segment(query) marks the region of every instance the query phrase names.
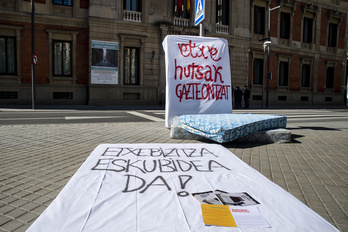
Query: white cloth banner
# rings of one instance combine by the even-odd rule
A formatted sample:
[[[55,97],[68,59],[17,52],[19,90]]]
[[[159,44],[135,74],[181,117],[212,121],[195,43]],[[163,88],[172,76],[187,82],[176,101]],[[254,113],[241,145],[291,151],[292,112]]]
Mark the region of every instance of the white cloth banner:
[[[324,232],[339,231],[300,201],[242,161],[222,146],[213,144],[102,144],[96,148],[51,204],[29,228],[28,232],[56,231],[63,232],[80,232],[84,231],[95,232],[108,232],[112,231],[139,232],[149,231],[153,232],[220,231],[280,231],[284,232],[303,231]],[[228,192],[246,192],[261,204],[257,205],[261,214],[272,228],[240,228],[209,226],[204,225],[200,204],[190,193],[209,191],[219,189]]]
[[[170,127],[173,116],[179,116],[185,114],[191,114],[232,113],[232,102],[231,79],[229,58],[228,47],[228,43],[225,39],[193,36],[184,36],[168,35],[163,42],[163,47],[165,52],[166,72],[166,115],[165,124],[168,129]]]

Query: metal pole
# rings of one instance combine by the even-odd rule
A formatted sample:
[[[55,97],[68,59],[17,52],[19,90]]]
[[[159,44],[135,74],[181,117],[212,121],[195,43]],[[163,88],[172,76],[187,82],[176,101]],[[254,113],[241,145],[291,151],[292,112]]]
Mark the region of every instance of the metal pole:
[[[270,19],[270,14],[271,10],[268,6],[268,36],[269,40],[271,40],[270,35],[270,22],[271,24]]]
[[[270,60],[269,49],[270,44],[268,44],[268,62],[267,79],[267,84],[266,101],[266,108],[268,108],[268,103],[269,87],[269,81],[270,75],[269,71],[270,67],[269,68],[270,64]],[[280,5],[271,9],[268,6],[268,37],[269,41],[271,41],[270,32],[270,22],[271,24],[270,17],[270,12],[274,10],[278,9],[282,6]]]
[[[345,63],[346,69],[346,75],[345,73],[346,77],[346,106],[348,106],[348,51],[347,53],[347,62]],[[343,68],[344,70],[344,67]]]
[[[33,57],[35,53],[35,46],[34,29],[34,13],[35,11],[34,0],[31,0],[31,25],[32,39],[31,44],[32,42],[32,52],[31,56],[32,62],[32,109],[35,109],[35,66],[33,62]]]
[[[204,29],[202,21],[199,25],[200,25],[200,36],[202,36],[203,38],[204,34]]]
[[[270,59],[269,54],[269,43],[268,46],[268,56],[267,63],[268,61],[267,74],[267,83],[266,100],[266,109],[268,108],[268,104],[269,88],[269,66],[270,64],[269,57]],[[269,41],[271,41],[270,32],[270,22],[271,24],[270,18],[270,14],[271,10],[272,9],[268,8],[269,9],[268,16],[268,35]]]
[[[264,90],[265,74],[265,50],[266,45],[265,42],[263,46],[264,50],[263,63],[263,67],[262,82],[262,90],[261,103],[261,107],[263,110],[264,106],[263,108],[264,104]]]
[[[270,72],[269,73],[270,65],[270,53],[269,55],[270,44],[268,44],[268,58],[267,63],[268,61],[267,74],[267,85],[266,100],[266,109],[268,108],[269,92],[269,86]]]

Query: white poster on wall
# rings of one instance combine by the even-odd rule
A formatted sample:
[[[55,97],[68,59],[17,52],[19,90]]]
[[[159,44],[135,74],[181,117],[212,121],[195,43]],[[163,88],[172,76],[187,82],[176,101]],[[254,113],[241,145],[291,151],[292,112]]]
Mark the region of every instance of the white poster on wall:
[[[231,78],[228,47],[228,43],[225,39],[193,36],[184,36],[168,35],[163,42],[163,47],[165,52],[166,72],[166,115],[165,125],[169,128],[173,117],[188,114],[232,113],[232,101]]]
[[[118,55],[119,45],[117,42],[95,41],[93,40],[91,45],[92,51],[91,77],[91,84],[118,84]]]

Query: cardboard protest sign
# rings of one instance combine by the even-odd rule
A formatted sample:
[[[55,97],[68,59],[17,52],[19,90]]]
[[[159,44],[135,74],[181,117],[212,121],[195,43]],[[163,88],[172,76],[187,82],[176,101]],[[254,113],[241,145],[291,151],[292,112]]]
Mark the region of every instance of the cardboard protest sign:
[[[338,231],[321,217],[290,194],[239,159],[222,146],[213,144],[102,144],[95,149],[50,205],[31,226],[27,231],[31,232],[48,231],[52,232],[73,231],[96,231],[101,232],[120,231],[182,232],[197,231],[245,231],[238,228],[211,226],[205,226],[200,203],[190,193],[204,192],[218,189],[228,192],[246,192],[260,203],[256,207],[271,227],[272,231],[313,231],[317,232]],[[248,228],[248,231],[270,231],[270,228]]]
[[[163,42],[163,47],[165,52],[166,68],[166,114],[165,125],[169,128],[173,117],[185,114],[191,114],[232,113],[232,101],[231,78],[228,47],[228,43],[225,39],[193,36],[184,36],[168,35]]]

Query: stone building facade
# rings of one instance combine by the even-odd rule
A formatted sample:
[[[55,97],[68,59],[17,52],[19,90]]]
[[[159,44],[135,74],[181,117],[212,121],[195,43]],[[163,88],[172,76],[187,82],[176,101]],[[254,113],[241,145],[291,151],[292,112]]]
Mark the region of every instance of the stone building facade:
[[[259,74],[264,70],[266,80],[268,71],[272,73],[271,78],[268,82],[269,104],[320,105],[343,104],[346,97],[347,75],[347,13],[348,1],[293,1],[287,0],[271,1],[253,0],[251,4],[251,34],[248,83],[254,93],[254,100],[262,97],[262,85]],[[268,37],[268,29],[270,28],[270,38],[271,44],[265,46],[265,51],[258,40]],[[269,28],[258,26],[259,21],[263,21]],[[265,64],[263,67],[263,59],[266,52]],[[267,89],[267,80],[263,86]],[[282,7],[273,11],[278,5]],[[268,49],[270,49],[268,62]],[[264,93],[264,99],[268,95]]]
[[[150,105],[165,104],[165,64],[162,42],[166,35],[199,35],[199,27],[194,27],[194,1],[184,0],[155,1],[150,0],[35,0],[35,16],[34,20],[35,52],[39,60],[35,68],[35,100],[37,104],[65,104],[114,105]],[[262,105],[266,100],[266,94],[270,105],[284,105],[288,104],[305,105],[344,104],[345,91],[347,75],[347,46],[348,28],[347,24],[348,0],[321,0],[317,1],[299,0],[205,0],[204,36],[225,38],[229,44],[231,79],[233,87],[246,85],[251,91],[251,105]],[[32,104],[31,0],[0,0],[0,104]],[[270,25],[270,45],[263,46],[268,36],[268,25]],[[262,82],[263,74],[266,81],[268,69],[272,76],[272,80]],[[278,9],[269,11],[278,5],[282,6]],[[268,49],[270,49],[268,66]]]

